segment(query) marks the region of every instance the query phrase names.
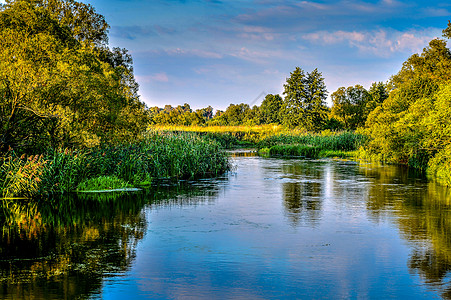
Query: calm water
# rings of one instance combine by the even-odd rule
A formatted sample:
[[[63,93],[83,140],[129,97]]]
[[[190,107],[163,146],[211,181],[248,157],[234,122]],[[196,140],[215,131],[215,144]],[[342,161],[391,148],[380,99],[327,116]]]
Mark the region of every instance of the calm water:
[[[411,299],[451,298],[451,191],[399,167],[370,165],[341,161],[286,160],[240,156],[233,158],[235,169],[222,178],[161,187],[146,194],[134,195],[113,200],[67,199],[65,206],[55,203],[34,205],[3,203],[2,238],[0,253],[1,287],[0,298],[11,299],[23,298],[160,299],[196,298],[207,299],[366,299],[406,298]]]

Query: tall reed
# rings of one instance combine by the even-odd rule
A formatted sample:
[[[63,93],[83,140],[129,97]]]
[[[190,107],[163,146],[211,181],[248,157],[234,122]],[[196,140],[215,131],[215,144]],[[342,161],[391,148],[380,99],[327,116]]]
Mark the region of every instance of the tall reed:
[[[340,132],[336,133],[332,132],[326,132],[322,134],[313,134],[309,133],[297,135],[291,134],[282,134],[271,136],[262,140],[257,144],[257,148],[269,148],[276,145],[306,145],[319,148],[321,150],[351,151],[357,150],[367,139],[364,135],[352,132]]]
[[[25,197],[30,198],[55,193],[63,193],[76,190],[79,184],[89,179],[102,176],[115,176],[133,185],[138,185],[142,182],[162,178],[184,179],[218,175],[228,170],[229,166],[227,155],[221,151],[219,144],[214,141],[191,134],[174,134],[149,132],[144,138],[133,143],[99,147],[86,150],[55,150],[39,156],[28,156],[17,157],[12,150],[2,157],[0,161],[0,168],[1,196],[6,197]]]

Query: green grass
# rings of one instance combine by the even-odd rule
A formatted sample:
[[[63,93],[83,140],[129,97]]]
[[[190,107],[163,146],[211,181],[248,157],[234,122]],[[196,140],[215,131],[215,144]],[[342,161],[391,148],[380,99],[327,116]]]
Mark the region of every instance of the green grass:
[[[90,191],[109,190],[129,188],[132,187],[129,183],[115,176],[101,176],[86,180],[80,183],[77,188],[77,191]]]
[[[360,134],[349,132],[324,132],[321,134],[314,134],[310,133],[304,134],[280,134],[268,137],[260,141],[257,145],[258,153],[265,156],[275,156],[317,158],[328,157],[347,158],[356,156],[355,151],[366,142],[366,137]]]
[[[317,147],[306,145],[276,145],[269,148],[269,155],[272,156],[296,157],[314,158],[318,158],[321,150],[319,147]]]
[[[344,158],[342,159],[349,158],[353,158],[357,157],[357,151],[351,151],[331,150],[321,150],[319,154],[319,157],[324,158]]]

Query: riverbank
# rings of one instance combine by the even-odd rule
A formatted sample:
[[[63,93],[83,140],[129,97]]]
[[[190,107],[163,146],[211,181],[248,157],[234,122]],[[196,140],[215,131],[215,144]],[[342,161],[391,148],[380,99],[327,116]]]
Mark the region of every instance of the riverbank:
[[[37,155],[17,155],[14,150],[10,150],[0,158],[0,191],[3,198],[37,198],[55,194],[62,194],[79,190],[106,189],[114,189],[147,186],[155,179],[184,179],[216,176],[223,173],[229,169],[228,158],[217,142],[191,134],[182,134],[150,132],[142,138],[132,143],[115,145],[109,145],[88,149],[72,149],[56,150]]]
[[[429,177],[446,186],[451,186],[451,169],[449,151],[442,151],[429,160],[425,157],[426,161],[419,165],[409,161],[389,160],[380,152],[375,151],[374,141],[364,134],[350,131],[337,132],[326,130],[319,133],[311,133],[297,129],[292,130],[279,125],[261,125],[259,126],[159,126],[151,128],[163,132],[182,132],[195,134],[217,142],[225,149],[255,148],[261,156],[288,157],[323,158],[345,158],[393,164],[405,165],[418,171],[427,173]]]

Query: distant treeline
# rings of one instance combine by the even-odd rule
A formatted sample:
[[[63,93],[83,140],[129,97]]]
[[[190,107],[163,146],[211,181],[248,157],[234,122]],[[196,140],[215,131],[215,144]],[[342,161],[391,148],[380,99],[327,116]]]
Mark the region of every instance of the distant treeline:
[[[348,87],[341,87],[331,95],[334,104],[330,109],[326,104],[327,92],[323,77],[317,69],[310,73],[305,74],[301,68],[297,67],[288,79],[284,87],[284,99],[279,95],[267,94],[260,106],[256,105],[252,107],[245,103],[235,104],[230,104],[225,111],[219,110],[215,112],[211,106],[193,111],[188,103],[174,107],[167,105],[163,108],[153,107],[147,110],[151,125],[206,126],[251,126],[267,124],[273,124],[284,125],[290,128],[300,127],[310,131],[319,131],[327,129],[334,130],[354,130],[365,125],[368,115],[388,97],[389,92],[388,85],[381,82],[375,83],[367,90],[359,85]]]

